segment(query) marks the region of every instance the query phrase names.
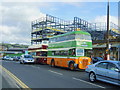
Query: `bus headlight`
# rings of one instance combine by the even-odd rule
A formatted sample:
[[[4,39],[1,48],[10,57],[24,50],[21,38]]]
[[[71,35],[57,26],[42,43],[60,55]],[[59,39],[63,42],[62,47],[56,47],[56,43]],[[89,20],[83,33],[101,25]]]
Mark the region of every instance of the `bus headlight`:
[[[82,64],[82,61],[79,61],[80,64]]]

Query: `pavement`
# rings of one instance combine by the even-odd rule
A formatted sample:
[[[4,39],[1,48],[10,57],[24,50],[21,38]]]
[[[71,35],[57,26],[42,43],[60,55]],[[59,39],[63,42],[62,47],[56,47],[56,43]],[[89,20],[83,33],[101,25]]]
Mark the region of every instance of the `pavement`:
[[[6,89],[15,88],[16,89],[21,88],[16,82],[13,78],[10,77],[7,73],[2,70],[2,73],[0,73],[0,81],[1,79],[0,84],[0,89]]]
[[[2,64],[0,60],[0,90],[3,89],[11,89],[9,88],[20,89],[21,88],[12,77],[9,76],[8,73],[7,73],[1,68]]]

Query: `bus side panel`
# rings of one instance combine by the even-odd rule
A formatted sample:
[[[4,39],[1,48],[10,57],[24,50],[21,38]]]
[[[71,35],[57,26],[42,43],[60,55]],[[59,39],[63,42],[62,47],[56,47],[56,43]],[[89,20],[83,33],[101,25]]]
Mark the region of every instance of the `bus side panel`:
[[[55,65],[57,66],[64,67],[64,62],[62,61],[65,61],[65,58],[56,58],[54,59],[55,61]]]
[[[54,59],[55,63],[55,66],[65,67],[69,67],[68,63],[69,64],[68,62],[70,61],[74,61],[76,65],[77,64],[78,64],[78,68],[81,69],[85,69],[87,65],[90,65],[91,59],[92,58],[86,57],[79,57],[79,59],[67,58],[55,58],[47,57],[47,64],[51,65],[49,64],[51,64],[51,60]]]
[[[75,59],[67,58],[54,58],[55,62],[56,67],[57,66],[64,67],[68,67],[69,65],[68,66],[68,61],[74,61],[75,63]]]
[[[50,65],[51,63],[52,58],[48,57],[47,58],[47,64]]]
[[[63,58],[62,61],[62,67],[68,67],[68,62],[67,64],[68,59],[67,58]]]

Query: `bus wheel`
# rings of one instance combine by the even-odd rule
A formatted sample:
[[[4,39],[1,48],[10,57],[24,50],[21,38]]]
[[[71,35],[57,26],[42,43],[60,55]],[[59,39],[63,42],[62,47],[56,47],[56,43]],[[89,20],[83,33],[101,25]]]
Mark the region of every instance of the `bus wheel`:
[[[55,63],[53,59],[51,62],[51,67],[55,67]]]
[[[75,63],[70,63],[69,65],[69,69],[73,71],[75,69],[74,64]]]

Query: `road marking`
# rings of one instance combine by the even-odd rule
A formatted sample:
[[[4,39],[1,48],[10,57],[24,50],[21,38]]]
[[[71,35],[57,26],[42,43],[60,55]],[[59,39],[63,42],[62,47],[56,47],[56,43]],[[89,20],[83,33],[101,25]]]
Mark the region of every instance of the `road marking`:
[[[56,74],[62,75],[64,74],[60,73],[50,70],[47,71],[49,71]]]
[[[96,86],[101,88],[105,88],[105,87],[98,85],[85,81],[77,78],[73,77],[74,80],[76,80],[86,83]]]
[[[0,68],[4,71],[11,77],[23,88],[27,88],[29,90],[33,90],[30,88],[26,85],[19,79],[13,74],[5,68],[4,67],[0,65]]]
[[[39,69],[41,68],[33,65],[30,67]]]

